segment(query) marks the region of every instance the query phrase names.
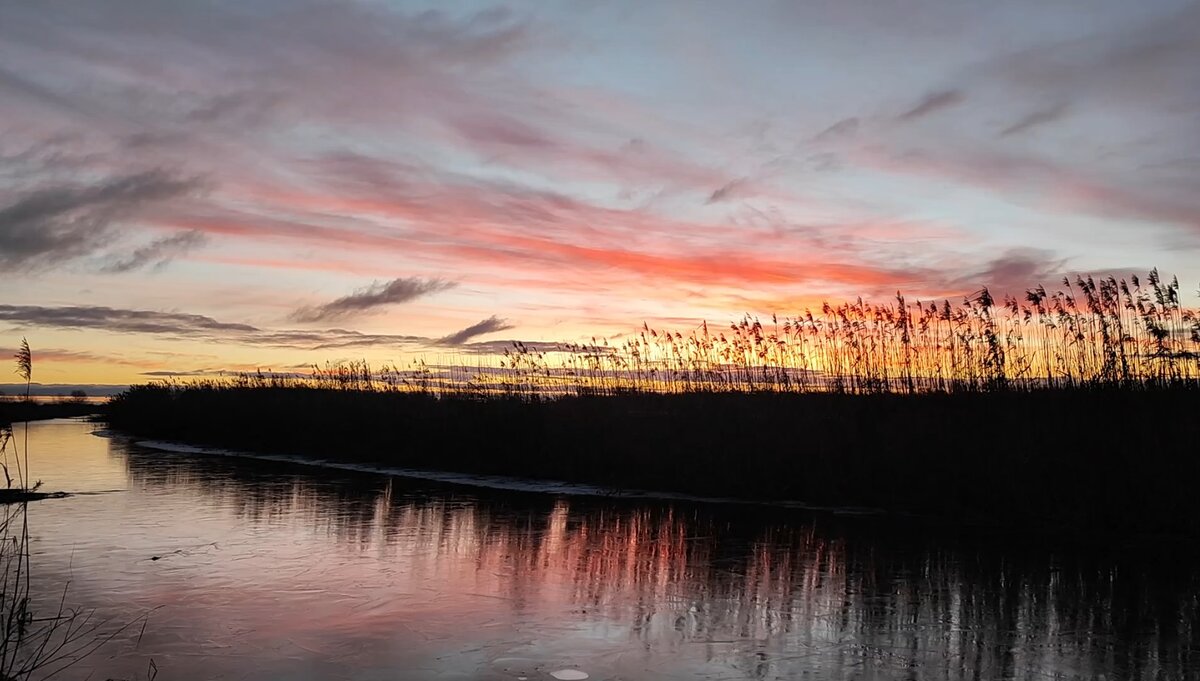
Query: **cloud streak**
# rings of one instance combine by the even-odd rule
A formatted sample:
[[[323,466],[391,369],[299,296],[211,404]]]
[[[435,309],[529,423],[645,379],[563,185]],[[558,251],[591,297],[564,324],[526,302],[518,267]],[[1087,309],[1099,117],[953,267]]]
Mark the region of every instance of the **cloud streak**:
[[[1030,129],[1056,121],[1063,117],[1066,112],[1066,106],[1061,104],[1029,113],[1001,131],[1000,136],[1005,137],[1030,130]]]
[[[307,323],[323,322],[343,319],[371,312],[379,308],[405,303],[426,295],[447,290],[456,286],[456,283],[437,279],[423,279],[416,277],[399,278],[386,282],[376,282],[351,294],[317,306],[306,306],[297,310],[289,316],[292,321]]]
[[[37,190],[23,195],[0,209],[0,265],[16,269],[35,269],[90,254],[107,244],[112,236],[111,229],[116,221],[132,216],[145,205],[185,195],[198,190],[201,184],[198,180],[181,178],[155,170],[114,177],[93,186],[63,185]]]
[[[1052,286],[1058,283],[1067,269],[1066,261],[1043,249],[1019,248],[1008,251],[966,274],[953,280],[951,284],[967,290],[975,290],[987,286],[994,295],[1010,294],[1019,297],[1028,289],[1038,285]]]
[[[472,339],[479,336],[499,331],[516,328],[503,319],[494,315],[490,317],[442,338],[439,342],[443,345],[454,346],[462,346]]]
[[[48,328],[156,335],[177,339],[231,342],[255,346],[317,350],[363,347],[425,347],[433,344],[432,340],[423,336],[389,334],[368,334],[345,329],[309,330],[273,330],[242,323],[223,322],[204,315],[185,313],[127,309],[98,306],[70,306],[58,307],[11,305],[0,305],[0,323],[18,327],[29,326]]]
[[[101,271],[108,273],[123,273],[145,268],[160,269],[174,259],[207,243],[208,237],[195,229],[185,232],[157,239],[132,251],[129,255],[115,260],[104,266]]]
[[[858,132],[861,124],[859,118],[855,117],[851,117],[839,121],[830,126],[819,133],[814,137],[814,141],[819,142],[823,142],[851,138],[855,136]]]
[[[471,342],[474,338],[491,333],[516,328],[503,318],[493,316],[441,338],[398,334],[373,334],[338,328],[316,330],[272,329],[241,323],[223,322],[204,315],[175,312],[123,309],[98,306],[67,306],[61,307],[0,305],[0,323],[19,328],[28,326],[49,329],[80,330],[149,335],[175,339],[228,342],[249,346],[314,351],[366,348],[402,350],[419,350],[451,345],[469,353],[510,344],[510,340],[500,341]],[[61,359],[102,361],[105,357],[85,352],[62,354]],[[164,370],[161,375],[175,374],[170,370]],[[540,345],[554,345],[539,340]],[[153,371],[142,375],[156,375]]]
[[[45,348],[37,347],[34,353],[35,361],[40,364],[61,363],[91,363],[118,364],[130,366],[144,366],[148,363],[144,360],[131,360],[126,358],[87,351],[62,349],[58,348]],[[10,348],[0,347],[0,357],[11,357],[17,352],[17,348]]]
[[[912,108],[898,116],[896,120],[905,121],[912,121],[958,105],[966,99],[965,94],[958,90],[943,90],[928,94],[917,104]]]
[[[195,314],[124,309],[101,306],[74,306],[52,307],[29,305],[0,305],[0,322],[17,325],[21,324],[68,329],[90,329],[128,333],[169,334],[210,338],[216,338],[223,334],[231,335],[260,332],[256,327],[246,324],[220,322],[210,317]]]
[[[719,203],[733,199],[747,184],[745,177],[740,179],[732,180],[713,191],[705,203],[709,204]]]

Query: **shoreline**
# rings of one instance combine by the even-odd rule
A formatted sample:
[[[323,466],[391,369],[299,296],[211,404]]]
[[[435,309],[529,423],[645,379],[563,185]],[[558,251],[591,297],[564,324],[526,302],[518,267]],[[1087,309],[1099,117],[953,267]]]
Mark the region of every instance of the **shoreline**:
[[[962,541],[964,531],[975,536],[1030,545],[1065,547],[1088,551],[1101,550],[1122,553],[1133,551],[1169,551],[1171,555],[1200,555],[1200,538],[1173,534],[1131,533],[1117,535],[1049,526],[1026,526],[984,521],[975,521],[891,511],[877,508],[818,506],[796,501],[697,496],[666,491],[609,488],[581,483],[510,476],[479,475],[449,471],[408,469],[379,464],[355,463],[317,458],[298,454],[271,454],[175,442],[148,440],[124,432],[102,429],[90,433],[97,437],[126,440],[129,444],[159,453],[248,460],[303,467],[324,471],[340,471],[401,478],[479,490],[632,502],[639,501],[723,506],[757,512],[773,511],[823,515],[844,520],[873,522],[900,532],[928,532]]]
[[[23,401],[0,401],[0,427],[5,427],[17,423],[39,421],[61,418],[73,418],[103,415],[106,405],[90,403],[60,402],[28,402]]]
[[[302,455],[268,454],[175,442],[139,439],[129,434],[102,431],[93,434],[100,437],[126,437],[136,446],[163,452],[193,455],[251,459],[319,468],[393,476],[482,489],[567,496],[580,496],[630,500],[676,501],[694,503],[754,506],[825,513],[846,516],[875,516],[890,515],[882,508],[817,506],[794,500],[760,500],[740,498],[699,496],[667,491],[613,488],[559,480],[548,480],[515,476],[483,475],[450,471],[415,469],[365,463],[352,463],[309,457]]]

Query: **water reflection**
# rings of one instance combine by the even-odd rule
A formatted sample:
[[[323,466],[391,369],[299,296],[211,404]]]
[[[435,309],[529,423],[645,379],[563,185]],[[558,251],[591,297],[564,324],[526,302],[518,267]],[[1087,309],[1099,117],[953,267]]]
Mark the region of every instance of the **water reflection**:
[[[406,670],[411,678],[515,678],[568,664],[584,668],[595,678],[802,678],[1020,679],[1180,678],[1196,673],[1198,601],[1194,576],[1150,563],[955,542],[882,524],[737,509],[477,492],[425,483],[240,460],[159,454],[113,443],[111,455],[126,464],[130,487],[153,497],[170,496],[181,509],[217,509],[237,519],[235,560],[209,566],[225,572],[224,586],[249,593],[269,588],[275,596],[266,606],[247,596],[253,607],[271,607],[269,634],[309,640],[307,660],[336,658],[349,668]],[[269,655],[254,661],[264,679],[287,670]],[[265,577],[262,556],[282,561]],[[320,626],[296,626],[296,620],[316,616]],[[235,644],[260,652],[243,637]],[[222,605],[197,597],[210,610]]]

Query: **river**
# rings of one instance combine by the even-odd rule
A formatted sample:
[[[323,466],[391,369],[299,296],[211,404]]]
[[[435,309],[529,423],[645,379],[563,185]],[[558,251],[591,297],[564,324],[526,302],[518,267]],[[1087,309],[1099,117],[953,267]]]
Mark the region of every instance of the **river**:
[[[29,424],[30,465],[47,489],[78,493],[28,504],[35,606],[46,613],[60,600],[91,615],[101,635],[133,623],[62,677],[145,679],[152,659],[160,681],[203,679],[533,680],[571,677],[603,680],[834,679],[1174,679],[1200,676],[1199,591],[1190,563],[1124,551],[1056,547],[1057,543],[934,528],[884,519],[744,506],[513,492],[260,460],[155,451],[124,437],[99,437],[91,423],[65,420]]]

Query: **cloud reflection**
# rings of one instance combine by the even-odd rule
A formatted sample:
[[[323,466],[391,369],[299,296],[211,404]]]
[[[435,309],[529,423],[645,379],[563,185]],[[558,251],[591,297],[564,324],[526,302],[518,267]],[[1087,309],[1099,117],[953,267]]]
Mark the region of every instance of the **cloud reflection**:
[[[893,528],[808,516],[778,517],[748,510],[480,492],[366,475],[339,474],[332,480],[298,469],[221,459],[178,459],[134,450],[127,457],[130,480],[160,494],[189,494],[236,515],[250,527],[270,524],[275,530],[260,541],[297,543],[344,566],[337,574],[391,594],[398,604],[368,621],[354,618],[336,633],[348,640],[372,639],[399,626],[421,628],[400,605],[413,594],[437,594],[415,607],[435,622],[460,622],[452,632],[433,626],[457,645],[552,657],[574,645],[602,679],[612,675],[696,678],[790,678],[805,672],[845,679],[867,676],[962,679],[1023,677],[1036,669],[1070,678],[1096,678],[1116,671],[1121,678],[1151,678],[1156,670],[1182,674],[1188,664],[1182,651],[1200,636],[1191,626],[1200,612],[1187,583],[1080,556],[1059,557],[1035,551],[1002,554],[984,542],[949,549],[940,539]],[[508,627],[560,641],[560,648],[519,645]],[[498,639],[469,623],[472,617],[496,623]],[[623,653],[632,645],[639,652],[636,663]],[[283,575],[277,589],[290,589]]]

